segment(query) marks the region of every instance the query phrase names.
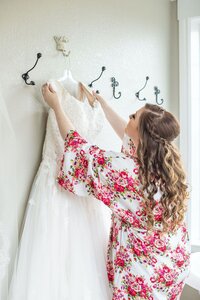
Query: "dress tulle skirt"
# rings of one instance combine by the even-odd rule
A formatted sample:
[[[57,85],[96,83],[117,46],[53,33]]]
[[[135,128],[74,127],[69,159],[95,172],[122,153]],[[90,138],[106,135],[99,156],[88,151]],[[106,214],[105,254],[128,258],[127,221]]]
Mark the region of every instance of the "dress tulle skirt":
[[[56,175],[56,167],[48,163],[42,162],[34,181],[26,210],[20,242],[16,257],[14,269],[10,287],[8,300],[99,300],[111,299],[111,293],[108,283],[106,268],[106,247],[108,235],[109,221],[109,213],[103,204],[92,198],[80,198],[60,188],[55,181]]]

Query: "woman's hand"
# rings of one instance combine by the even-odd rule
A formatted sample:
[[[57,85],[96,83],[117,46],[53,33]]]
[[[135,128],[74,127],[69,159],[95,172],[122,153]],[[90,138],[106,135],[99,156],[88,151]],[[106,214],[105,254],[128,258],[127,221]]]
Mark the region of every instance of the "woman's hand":
[[[93,96],[102,106],[105,102],[106,104],[106,101],[102,98],[104,97],[100,96],[101,95],[93,91],[92,92]]]
[[[42,86],[42,93],[45,101],[54,111],[59,129],[60,131],[60,133],[63,139],[64,140],[67,134],[70,130],[75,130],[75,128],[68,117],[65,113],[62,106],[61,107],[59,99],[56,92],[57,91],[54,91],[52,85],[47,83]]]
[[[108,121],[115,131],[118,136],[122,139],[123,139],[126,126],[127,126],[127,122],[120,117],[112,108],[107,102],[107,101],[98,94],[93,91],[93,97],[100,103],[103,110]]]
[[[60,104],[57,94],[53,89],[53,88],[50,84],[44,83],[46,84],[42,85],[42,94],[45,101],[54,111],[58,106],[59,108]]]

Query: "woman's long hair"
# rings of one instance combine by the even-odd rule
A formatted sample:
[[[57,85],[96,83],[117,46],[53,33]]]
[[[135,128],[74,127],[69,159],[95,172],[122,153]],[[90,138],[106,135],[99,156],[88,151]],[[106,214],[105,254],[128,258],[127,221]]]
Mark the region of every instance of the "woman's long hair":
[[[147,103],[144,107],[144,110],[141,114],[139,120],[138,129],[140,140],[137,149],[137,155],[140,167],[139,170],[139,177],[142,184],[145,197],[145,209],[147,217],[147,225],[149,230],[151,230],[155,224],[156,219],[155,218],[154,209],[157,204],[153,197],[158,190],[158,182],[160,188],[163,193],[159,202],[162,212],[159,219],[163,228],[163,232],[175,232],[183,221],[185,216],[187,200],[189,196],[188,189],[186,182],[186,176],[181,161],[180,155],[178,149],[172,142],[180,133],[180,127],[176,118],[169,112],[161,108],[160,106]]]

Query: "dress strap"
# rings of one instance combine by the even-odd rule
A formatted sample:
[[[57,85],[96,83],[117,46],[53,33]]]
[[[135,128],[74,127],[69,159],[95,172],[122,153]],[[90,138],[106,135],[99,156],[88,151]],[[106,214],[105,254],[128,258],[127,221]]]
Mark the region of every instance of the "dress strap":
[[[83,99],[83,95],[85,95],[86,96],[88,100],[90,105],[93,107],[94,107],[94,102],[95,100],[91,92],[84,86],[82,82],[79,82],[79,87],[80,95],[81,99]]]
[[[84,96],[87,97],[88,101],[90,105],[90,106],[94,107],[94,102],[95,100],[91,92],[86,88],[82,82],[78,82],[78,96],[74,98],[82,102],[84,101]],[[71,95],[67,89],[57,80],[55,81],[58,83],[62,90],[63,93],[64,91],[70,95]]]

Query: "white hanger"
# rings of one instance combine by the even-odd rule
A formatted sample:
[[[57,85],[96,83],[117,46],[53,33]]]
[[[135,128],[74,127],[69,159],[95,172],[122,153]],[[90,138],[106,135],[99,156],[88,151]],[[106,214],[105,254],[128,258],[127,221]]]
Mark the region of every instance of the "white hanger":
[[[63,76],[57,79],[58,82],[62,83],[62,86],[66,89],[67,89],[70,94],[77,98],[77,97],[79,93],[79,82],[78,82],[72,77],[70,65],[70,56],[71,50],[67,51],[67,45],[69,41],[69,40],[67,37],[63,36],[54,36],[54,39],[56,43],[56,49],[59,51],[61,51],[65,59],[67,66],[67,67],[64,71],[64,72]]]
[[[77,98],[79,94],[79,82],[74,79],[71,72],[70,67],[70,57],[69,55],[65,58],[67,58],[67,67],[64,71],[63,76],[56,80],[59,81],[61,84],[62,82],[63,87],[67,89],[70,94]]]
[[[62,77],[58,79],[59,82],[63,82],[68,81],[73,83],[77,83],[77,82],[72,76],[71,70],[69,69],[65,69]]]
[[[70,94],[77,98],[79,94],[79,82],[75,80],[72,76],[71,70],[65,68],[63,76],[60,78],[56,80],[63,84],[62,85]]]

